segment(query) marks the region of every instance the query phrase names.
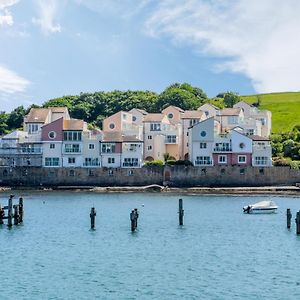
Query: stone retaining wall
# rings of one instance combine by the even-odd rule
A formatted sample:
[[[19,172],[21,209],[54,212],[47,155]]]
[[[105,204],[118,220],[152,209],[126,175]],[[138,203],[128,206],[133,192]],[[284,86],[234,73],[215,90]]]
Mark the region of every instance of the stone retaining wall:
[[[165,185],[177,187],[192,187],[190,186],[215,187],[262,186],[281,185],[294,185],[300,182],[300,170],[291,169],[288,167],[268,167],[264,168],[252,167],[204,167],[166,166],[164,167],[145,167],[138,169],[113,169],[101,168],[97,169],[77,168],[72,169],[68,168],[19,167],[11,168],[0,167],[0,185],[3,186],[102,186],[142,186],[154,184]]]

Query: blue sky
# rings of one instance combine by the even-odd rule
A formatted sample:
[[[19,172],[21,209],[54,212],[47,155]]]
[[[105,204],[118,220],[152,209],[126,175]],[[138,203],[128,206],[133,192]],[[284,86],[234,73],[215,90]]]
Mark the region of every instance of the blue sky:
[[[0,0],[0,110],[10,110],[19,105],[27,106],[33,103],[41,103],[51,98],[83,92],[106,91],[117,89],[145,89],[160,92],[168,85],[175,82],[188,82],[203,89],[210,96],[214,96],[221,91],[232,90],[244,95],[259,92],[296,91],[300,89],[300,61],[298,57],[300,52],[299,30],[300,26],[300,1],[294,0],[281,1],[277,0],[213,0],[32,0]]]

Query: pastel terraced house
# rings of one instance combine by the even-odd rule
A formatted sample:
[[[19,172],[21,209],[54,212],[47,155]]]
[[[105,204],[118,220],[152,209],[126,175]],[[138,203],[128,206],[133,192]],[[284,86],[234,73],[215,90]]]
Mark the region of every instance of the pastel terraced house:
[[[190,159],[195,166],[266,166],[272,166],[272,153],[269,139],[257,136],[248,136],[244,134],[242,129],[238,128],[229,129],[224,133],[221,122],[215,118],[212,117],[196,124],[191,127],[189,136],[190,138],[189,146]]]

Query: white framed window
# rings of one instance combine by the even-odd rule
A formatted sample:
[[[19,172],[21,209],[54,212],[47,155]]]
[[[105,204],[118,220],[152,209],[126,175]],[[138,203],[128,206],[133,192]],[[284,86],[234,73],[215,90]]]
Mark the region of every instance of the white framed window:
[[[150,126],[150,131],[161,131],[161,124],[159,123],[151,123]]]
[[[259,157],[255,157],[255,164],[258,165],[267,165],[268,159],[268,157],[258,156]]]
[[[79,153],[81,152],[80,145],[78,144],[65,144],[65,152],[68,153]]]
[[[109,169],[111,170],[108,170],[108,174],[109,176],[113,176],[113,170]]]
[[[89,149],[91,150],[95,149],[95,144],[89,144]]]
[[[45,166],[59,166],[59,158],[57,157],[46,157],[45,160]]]
[[[64,131],[64,140],[67,141],[81,141],[82,139],[82,132],[80,131]]]
[[[50,145],[50,149],[55,149],[55,144],[51,143]]]
[[[152,135],[148,135],[147,139],[148,137],[148,140],[150,140],[152,139]]]
[[[218,155],[218,162],[221,163],[227,163],[227,155]]]
[[[245,164],[247,162],[247,158],[246,155],[238,155],[238,163],[243,164]]]
[[[211,157],[207,156],[197,156],[196,158],[195,165],[212,165],[212,162]]]
[[[38,131],[39,129],[39,128],[38,124],[29,124],[28,129],[28,131],[30,134]]]
[[[204,142],[200,142],[200,149],[206,149],[207,147],[207,143]]]
[[[139,165],[139,161],[138,158],[124,158],[123,167],[137,167]]]
[[[115,153],[116,149],[115,149],[116,147],[114,143],[102,143],[102,153]]]
[[[152,146],[150,144],[147,148],[147,150],[152,150]]]
[[[75,164],[76,159],[74,158],[76,157],[68,157],[68,164]]]
[[[108,164],[114,164],[115,162],[115,158],[113,157],[109,157],[108,160]]]

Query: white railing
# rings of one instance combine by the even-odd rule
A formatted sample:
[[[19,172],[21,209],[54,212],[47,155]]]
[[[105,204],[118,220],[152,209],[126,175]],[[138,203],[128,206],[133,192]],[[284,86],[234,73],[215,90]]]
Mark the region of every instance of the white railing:
[[[232,147],[231,146],[225,147],[227,146],[223,147],[214,147],[214,152],[231,152],[232,151]]]
[[[194,165],[197,166],[210,166],[212,165],[212,161],[197,160],[195,160]]]

